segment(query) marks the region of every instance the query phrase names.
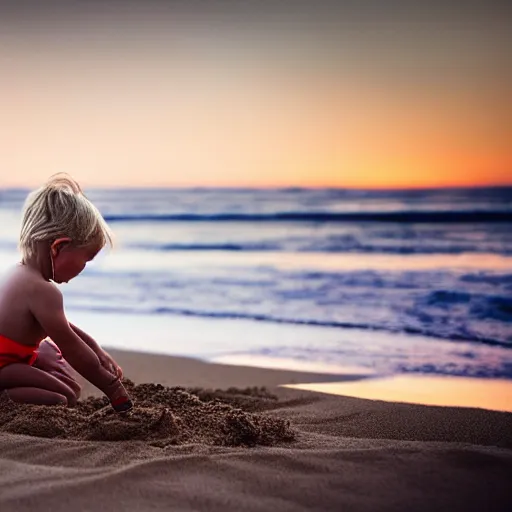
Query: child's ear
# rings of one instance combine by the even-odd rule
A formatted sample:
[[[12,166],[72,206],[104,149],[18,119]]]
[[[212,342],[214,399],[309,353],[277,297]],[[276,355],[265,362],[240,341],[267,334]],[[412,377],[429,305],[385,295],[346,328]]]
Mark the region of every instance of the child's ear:
[[[57,239],[51,244],[50,249],[52,256],[55,256],[59,254],[62,249],[72,241],[71,238],[67,237],[62,237],[64,238],[59,238]]]

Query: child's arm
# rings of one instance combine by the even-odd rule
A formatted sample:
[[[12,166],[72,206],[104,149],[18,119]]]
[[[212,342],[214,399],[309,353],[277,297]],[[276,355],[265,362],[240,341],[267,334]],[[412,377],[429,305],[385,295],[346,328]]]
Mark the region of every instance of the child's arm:
[[[44,282],[38,282],[34,284],[29,301],[30,310],[45,332],[55,343],[61,351],[63,356],[76,371],[106,394],[112,403],[124,397],[128,400],[128,394],[118,379],[101,366],[99,359],[92,349],[73,331],[64,314],[62,293],[52,283]]]
[[[97,355],[100,350],[102,350],[98,343],[89,335],[70,322],[69,323],[69,324],[72,330],[73,330]]]
[[[119,366],[109,354],[103,350],[95,340],[88,334],[70,322],[69,324],[72,329],[95,353],[98,357],[102,366],[112,373],[122,379],[123,374],[122,370]]]

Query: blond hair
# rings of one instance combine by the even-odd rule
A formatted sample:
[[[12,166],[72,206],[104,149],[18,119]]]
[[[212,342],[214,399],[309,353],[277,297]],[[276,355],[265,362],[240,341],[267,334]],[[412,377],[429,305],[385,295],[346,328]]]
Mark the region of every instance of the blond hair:
[[[45,185],[29,194],[24,204],[23,211],[19,247],[24,260],[34,255],[39,242],[47,241],[51,242],[60,237],[70,237],[73,245],[79,247],[94,245],[100,250],[107,242],[111,247],[113,243],[112,233],[99,211],[84,195],[79,184],[70,176],[64,173],[60,173],[51,177]]]

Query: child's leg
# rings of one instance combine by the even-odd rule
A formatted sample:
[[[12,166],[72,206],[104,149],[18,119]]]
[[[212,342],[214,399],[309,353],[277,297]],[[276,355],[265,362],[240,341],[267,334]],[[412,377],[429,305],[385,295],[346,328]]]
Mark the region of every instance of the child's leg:
[[[63,382],[74,391],[77,399],[80,397],[81,387],[75,378],[76,373],[63,357],[59,349],[55,343],[49,339],[45,339],[40,343],[37,353],[37,358],[33,366],[42,370],[52,375]]]
[[[75,392],[63,382],[52,375],[44,371],[26,364],[15,363],[6,366],[0,369],[0,390],[6,390],[8,395],[12,400],[24,403],[41,404],[66,404],[70,406],[74,406],[77,400]]]
[[[39,405],[67,405],[68,402],[65,396],[54,392],[37,388],[23,387],[9,389],[4,391],[13,402],[23,403]]]

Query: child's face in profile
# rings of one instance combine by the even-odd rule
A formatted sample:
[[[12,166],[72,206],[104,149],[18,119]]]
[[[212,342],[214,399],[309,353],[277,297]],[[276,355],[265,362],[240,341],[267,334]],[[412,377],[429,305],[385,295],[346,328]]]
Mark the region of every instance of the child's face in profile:
[[[70,241],[52,245],[52,252],[54,275],[54,281],[57,283],[66,283],[80,274],[84,269],[87,263],[92,260],[96,256],[100,249],[96,246],[75,247]]]

